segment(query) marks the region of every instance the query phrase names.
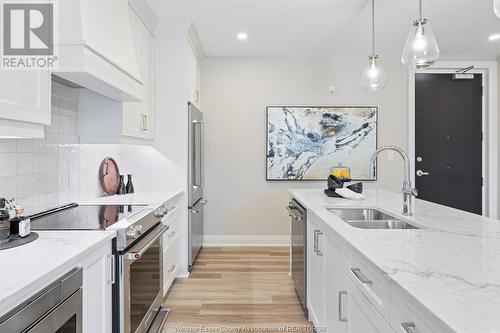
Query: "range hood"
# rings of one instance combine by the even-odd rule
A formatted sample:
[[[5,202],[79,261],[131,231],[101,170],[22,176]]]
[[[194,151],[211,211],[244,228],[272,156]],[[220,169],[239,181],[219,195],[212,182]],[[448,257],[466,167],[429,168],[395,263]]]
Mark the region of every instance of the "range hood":
[[[58,10],[59,36],[54,36],[55,50],[58,54],[58,67],[53,72],[56,76],[115,100],[122,101],[142,101],[143,95],[142,84],[130,22],[128,0],[66,0],[58,2]]]

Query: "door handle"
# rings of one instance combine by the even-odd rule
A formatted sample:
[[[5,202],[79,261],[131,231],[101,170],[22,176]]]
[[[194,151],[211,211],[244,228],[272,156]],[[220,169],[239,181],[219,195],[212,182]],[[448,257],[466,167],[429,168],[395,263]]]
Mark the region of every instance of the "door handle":
[[[428,176],[429,174],[429,172],[425,172],[421,170],[417,170],[416,173],[417,176],[419,177],[424,176]]]

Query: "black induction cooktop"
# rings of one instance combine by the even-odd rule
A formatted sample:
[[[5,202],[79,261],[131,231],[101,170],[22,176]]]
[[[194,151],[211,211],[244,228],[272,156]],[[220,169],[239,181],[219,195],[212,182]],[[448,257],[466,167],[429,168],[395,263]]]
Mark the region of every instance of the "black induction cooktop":
[[[64,206],[36,214],[30,216],[31,220],[31,230],[102,230],[107,228],[115,223],[128,217],[138,212],[143,209],[146,205],[87,205],[69,204]]]

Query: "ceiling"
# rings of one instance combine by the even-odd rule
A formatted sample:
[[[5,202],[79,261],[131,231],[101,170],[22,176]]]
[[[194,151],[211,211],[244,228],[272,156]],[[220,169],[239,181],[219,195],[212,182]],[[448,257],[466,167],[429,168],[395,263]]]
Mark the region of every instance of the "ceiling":
[[[192,22],[206,56],[281,56],[368,55],[371,51],[371,0],[147,0],[161,22]],[[431,24],[437,39],[444,60],[493,60],[500,55],[500,40],[491,43],[487,37],[493,33],[500,33],[500,19],[493,14],[493,0],[424,0],[424,15]],[[381,57],[399,57],[412,22],[418,15],[418,0],[375,0],[377,52]],[[245,42],[237,41],[236,34],[243,31],[249,35]]]

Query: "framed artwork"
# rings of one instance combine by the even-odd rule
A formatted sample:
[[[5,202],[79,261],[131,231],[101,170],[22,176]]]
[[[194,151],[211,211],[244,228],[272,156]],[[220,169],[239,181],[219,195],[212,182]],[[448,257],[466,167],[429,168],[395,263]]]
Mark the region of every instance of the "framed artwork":
[[[377,148],[377,123],[378,107],[332,106],[268,106],[267,111],[267,155],[266,162],[267,166],[266,179],[270,181],[321,180],[326,180],[330,172],[330,168],[339,164],[350,168],[352,180],[376,180],[376,166],[371,169],[370,158]]]

